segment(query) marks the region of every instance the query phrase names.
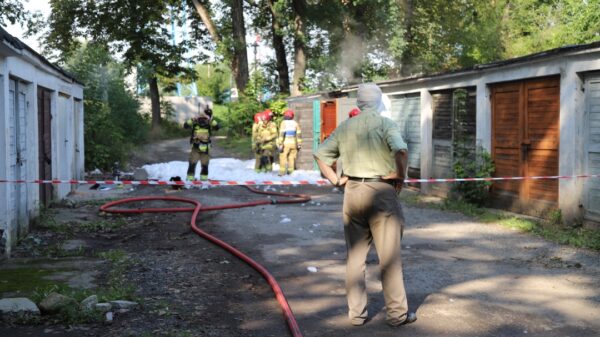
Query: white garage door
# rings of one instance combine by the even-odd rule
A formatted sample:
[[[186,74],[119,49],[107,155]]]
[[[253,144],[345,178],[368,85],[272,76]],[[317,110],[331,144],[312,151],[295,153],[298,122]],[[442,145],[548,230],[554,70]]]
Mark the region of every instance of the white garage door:
[[[26,95],[23,90],[24,84],[12,79],[9,82],[9,126],[8,124],[9,151],[8,155],[9,161],[9,165],[8,180],[26,180],[27,157],[26,130]],[[26,224],[27,220],[27,184],[11,184],[9,187],[9,219],[13,227],[20,228]]]
[[[600,75],[596,75],[586,80],[586,104],[588,115],[588,123],[589,128],[588,135],[588,153],[587,168],[588,174],[600,174]],[[590,220],[596,221],[600,221],[600,178],[590,178],[585,181],[586,190],[585,207],[585,217]]]

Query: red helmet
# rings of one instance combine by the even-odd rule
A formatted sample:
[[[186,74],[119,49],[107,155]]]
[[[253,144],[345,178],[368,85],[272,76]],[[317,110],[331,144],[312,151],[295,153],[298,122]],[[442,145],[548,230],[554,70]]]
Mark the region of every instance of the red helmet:
[[[361,113],[359,108],[355,108],[351,110],[348,115],[350,119],[351,118],[356,116]]]
[[[260,120],[260,118],[261,112],[259,112],[255,114],[254,115],[253,117],[254,123],[258,123]]]
[[[288,119],[293,119],[294,117],[294,111],[290,109],[289,109],[284,112],[283,116]]]
[[[271,120],[273,116],[273,112],[269,109],[268,109],[264,111],[263,110],[262,117],[264,119],[261,119],[265,121],[269,121]]]

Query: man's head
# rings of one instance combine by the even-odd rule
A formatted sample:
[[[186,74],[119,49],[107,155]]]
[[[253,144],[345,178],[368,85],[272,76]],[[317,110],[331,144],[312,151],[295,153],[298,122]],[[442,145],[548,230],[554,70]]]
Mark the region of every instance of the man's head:
[[[380,104],[382,97],[382,93],[380,88],[376,84],[372,83],[365,83],[359,85],[357,92],[357,105],[359,109],[363,112],[376,112]]]

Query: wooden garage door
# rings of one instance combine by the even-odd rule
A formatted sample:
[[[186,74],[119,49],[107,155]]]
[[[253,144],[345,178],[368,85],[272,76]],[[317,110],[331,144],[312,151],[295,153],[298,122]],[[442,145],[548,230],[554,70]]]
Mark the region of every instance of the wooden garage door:
[[[327,138],[335,129],[337,125],[337,116],[336,118],[337,110],[337,105],[335,100],[330,101],[325,101],[321,102],[321,141]]]
[[[526,81],[501,84],[492,87],[492,103],[493,125],[492,153],[496,168],[495,176],[541,176],[558,175],[559,118],[560,82],[558,77],[553,77]],[[526,204],[530,201],[543,201],[556,204],[558,199],[558,180],[526,180],[522,181],[511,181],[495,183],[493,189],[496,194],[517,198]]]
[[[587,167],[587,174],[600,174],[600,75],[596,75],[587,79],[585,88],[586,96],[586,109],[588,113],[588,129],[587,146],[588,150]],[[585,218],[589,220],[600,222],[600,178],[591,178],[585,181],[586,190],[585,206]]]
[[[52,147],[51,140],[51,98],[52,92],[39,86],[37,90],[38,114],[38,151],[39,173],[39,179],[48,180],[53,179],[51,161],[52,155],[51,151]],[[40,184],[40,203],[45,206],[48,206],[52,198],[53,184]]]

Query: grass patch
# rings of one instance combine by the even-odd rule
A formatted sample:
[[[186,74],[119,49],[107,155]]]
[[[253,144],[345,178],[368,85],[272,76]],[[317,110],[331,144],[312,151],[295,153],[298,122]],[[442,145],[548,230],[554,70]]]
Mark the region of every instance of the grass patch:
[[[545,239],[556,243],[600,251],[600,230],[594,230],[582,228],[577,224],[573,225],[563,224],[562,218],[559,211],[552,213],[549,220],[537,219],[531,219],[508,214],[484,208],[462,201],[446,199],[442,202],[430,202],[424,201],[419,195],[402,195],[401,200],[407,204],[419,207],[423,207],[450,211],[460,213],[474,218],[484,223],[496,223],[508,228],[537,235]]]
[[[252,156],[251,143],[251,137],[247,136],[248,137],[226,137],[219,140],[219,145],[230,152],[236,157],[244,158],[248,158]]]
[[[111,250],[110,251],[102,252],[98,254],[99,257],[109,261],[112,263],[112,268],[108,276],[107,287],[97,294],[100,300],[112,300],[116,299],[131,300],[136,300],[134,294],[135,290],[135,286],[128,281],[126,274],[133,263],[124,250]]]
[[[103,220],[105,219],[90,222],[83,223],[78,225],[78,229],[83,232],[111,232],[116,229],[118,229],[126,225],[127,223],[124,218],[119,217],[115,217],[108,220]]]
[[[57,243],[50,246],[43,250],[42,255],[49,257],[70,257],[83,256],[85,253],[85,248],[82,246],[76,249],[68,250],[64,249],[63,243]]]
[[[109,202],[115,201],[119,199],[116,198],[107,198],[109,199],[104,199],[90,200],[82,201],[78,203],[78,206],[92,206],[99,207]]]
[[[55,286],[62,286],[66,287],[66,285],[57,285],[56,281],[45,278],[57,272],[64,271],[66,270],[34,268],[32,267],[29,268],[0,269],[0,294],[5,293],[19,293],[28,296],[36,293],[37,290]]]

